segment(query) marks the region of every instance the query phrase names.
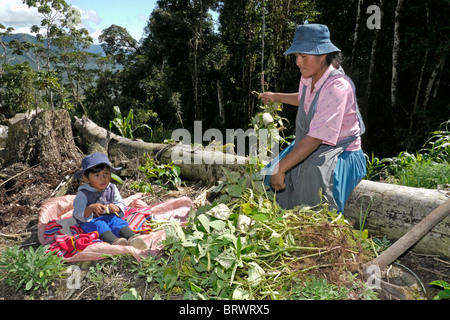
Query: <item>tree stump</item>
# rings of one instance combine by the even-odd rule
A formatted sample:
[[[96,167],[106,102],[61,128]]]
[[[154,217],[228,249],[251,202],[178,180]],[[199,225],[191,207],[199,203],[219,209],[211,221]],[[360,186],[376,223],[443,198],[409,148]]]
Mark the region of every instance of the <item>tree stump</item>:
[[[8,131],[8,137],[6,146],[8,151],[7,162],[9,164],[20,162],[26,163],[30,165],[42,164],[43,165],[54,165],[59,164],[67,160],[73,160],[78,164],[81,160],[81,156],[77,149],[73,138],[69,113],[65,110],[45,110],[38,113],[31,118],[27,117],[11,125]]]

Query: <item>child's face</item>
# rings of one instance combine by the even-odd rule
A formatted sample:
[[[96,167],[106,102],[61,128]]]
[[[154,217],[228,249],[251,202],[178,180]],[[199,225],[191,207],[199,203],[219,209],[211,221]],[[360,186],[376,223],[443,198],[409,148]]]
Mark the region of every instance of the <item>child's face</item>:
[[[96,173],[89,173],[88,177],[87,178],[89,185],[98,191],[101,191],[105,189],[108,185],[111,179],[111,173],[110,168],[106,168],[101,171]]]

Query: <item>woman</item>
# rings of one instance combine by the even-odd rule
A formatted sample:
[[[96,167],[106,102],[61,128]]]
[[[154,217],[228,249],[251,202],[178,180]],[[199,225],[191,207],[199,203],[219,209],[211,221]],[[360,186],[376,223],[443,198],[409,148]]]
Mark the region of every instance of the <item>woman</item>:
[[[298,93],[275,93],[271,92],[261,93],[260,98],[266,103],[270,101],[299,106],[296,121],[295,142],[290,152],[279,161],[270,179],[270,184],[277,193],[277,201],[283,208],[292,208],[297,205],[318,205],[324,196],[332,209],[343,212],[345,204],[352,190],[366,174],[366,162],[361,146],[360,136],[365,130],[357,105],[353,82],[344,74],[339,62],[340,51],[330,40],[330,34],[326,25],[314,24],[307,24],[297,27],[292,45],[284,54],[296,54],[296,63],[302,73]]]

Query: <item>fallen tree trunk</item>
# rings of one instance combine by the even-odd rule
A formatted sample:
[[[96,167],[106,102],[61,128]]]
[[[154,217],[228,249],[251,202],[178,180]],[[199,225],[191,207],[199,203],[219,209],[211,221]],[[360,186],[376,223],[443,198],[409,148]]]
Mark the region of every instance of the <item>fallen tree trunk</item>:
[[[207,185],[212,185],[223,176],[222,166],[230,170],[237,170],[248,161],[246,158],[211,150],[207,150],[202,147],[191,147],[190,145],[176,144],[162,144],[148,143],[141,141],[131,140],[115,134],[105,129],[100,127],[86,117],[80,118],[76,118],[74,126],[78,131],[83,140],[89,143],[99,143],[108,153],[112,161],[117,157],[124,155],[129,158],[143,158],[145,154],[158,160],[160,163],[167,164],[173,161],[176,165],[180,167],[182,174],[186,179],[204,181]],[[182,161],[177,161],[177,159],[182,159]]]
[[[363,228],[368,230],[372,236],[387,236],[393,242],[403,236],[431,212],[449,199],[447,195],[440,191],[420,188],[415,188],[363,180],[353,191],[350,196],[346,205],[344,214],[346,218],[356,222],[355,228]],[[438,224],[419,241],[412,247],[414,251],[424,253],[442,255],[450,258],[450,217],[447,217]]]
[[[355,227],[367,229],[371,235],[380,236],[386,235],[392,242],[400,238],[437,207],[447,200],[447,196],[439,191],[401,186],[363,180],[352,192],[347,203],[344,214],[347,220],[357,222]],[[173,144],[169,145],[165,144],[146,143],[141,141],[133,141],[114,134],[98,126],[90,120],[84,117],[81,119],[77,118],[74,125],[82,139],[90,143],[98,143],[102,145],[113,160],[115,156],[123,155],[141,158],[146,154],[157,159],[162,163],[169,163],[175,159],[183,159],[183,163],[177,163],[184,177],[193,180],[201,180],[209,185],[213,184],[223,176],[222,166],[226,167],[231,170],[240,170],[246,162],[246,158],[215,151],[208,151],[201,147],[193,148],[187,145]],[[450,257],[450,218],[447,217],[431,230],[419,241],[413,247],[414,251],[430,254],[436,254]]]

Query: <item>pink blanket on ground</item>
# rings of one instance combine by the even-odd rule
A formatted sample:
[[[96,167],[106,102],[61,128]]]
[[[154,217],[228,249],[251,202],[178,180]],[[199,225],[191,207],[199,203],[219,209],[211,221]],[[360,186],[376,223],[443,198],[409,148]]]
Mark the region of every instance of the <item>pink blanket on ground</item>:
[[[130,246],[114,246],[104,242],[98,241],[96,235],[80,234],[72,217],[74,195],[61,196],[63,197],[52,198],[43,203],[40,210],[38,228],[38,235],[40,243],[44,245],[52,243],[53,246],[65,248],[63,237],[59,237],[60,244],[56,243],[56,238],[52,239],[48,237],[48,231],[53,226],[57,227],[57,233],[66,235],[71,238],[66,242],[74,244],[73,240],[79,241],[79,246],[72,245],[78,250],[72,254],[66,254],[65,260],[70,262],[94,260],[100,260],[107,254],[131,254],[139,261],[142,255],[156,255],[161,252],[163,246],[161,241],[165,239],[165,230],[159,230],[141,234],[141,236],[149,247],[147,250],[140,250]],[[130,226],[135,229],[142,228],[142,224],[150,214],[152,219],[157,220],[186,222],[191,208],[194,208],[194,204],[190,198],[184,197],[169,200],[150,206],[141,200],[143,193],[139,193],[124,199],[125,203],[128,208],[128,213],[125,219],[129,218]],[[75,236],[79,238],[72,238]]]

